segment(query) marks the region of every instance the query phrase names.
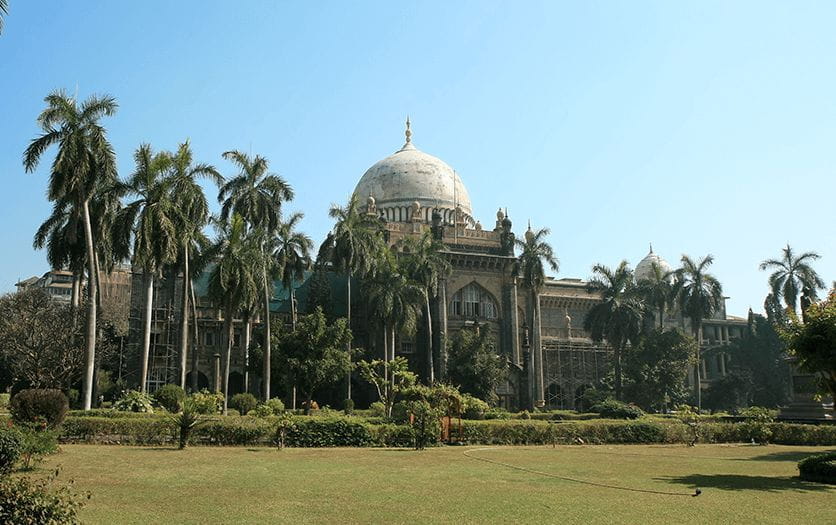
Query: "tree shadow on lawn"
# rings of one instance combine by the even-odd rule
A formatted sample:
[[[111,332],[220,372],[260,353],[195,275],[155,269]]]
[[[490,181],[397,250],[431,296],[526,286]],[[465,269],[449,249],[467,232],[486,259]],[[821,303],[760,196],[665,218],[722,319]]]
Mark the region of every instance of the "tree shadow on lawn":
[[[779,477],[727,474],[693,474],[685,476],[654,478],[655,480],[680,484],[702,489],[713,488],[730,491],[741,490],[754,490],[771,492],[790,491],[795,492],[826,491],[830,488],[826,485],[803,481],[794,477]]]
[[[739,461],[786,461],[797,462],[810,456],[836,452],[836,450],[823,450],[821,451],[804,451],[806,452],[793,451],[775,452],[759,456],[755,456],[747,458],[735,458]]]

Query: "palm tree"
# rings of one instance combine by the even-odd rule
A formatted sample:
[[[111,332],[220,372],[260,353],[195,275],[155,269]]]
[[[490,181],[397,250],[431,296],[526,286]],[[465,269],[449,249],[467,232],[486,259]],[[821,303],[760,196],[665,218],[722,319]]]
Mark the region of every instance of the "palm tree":
[[[817,296],[816,292],[825,287],[825,283],[814,269],[810,266],[810,262],[819,259],[820,255],[815,252],[805,252],[797,256],[789,244],[782,251],[782,259],[766,259],[759,266],[760,270],[776,269],[769,277],[769,283],[773,296],[783,300],[788,310],[795,314],[799,296],[803,296],[807,302],[816,300]]]
[[[605,339],[613,347],[614,353],[615,383],[615,395],[618,400],[622,400],[622,357],[628,343],[636,340],[641,332],[642,323],[645,306],[633,284],[633,274],[627,261],[622,261],[615,270],[601,264],[596,264],[593,268],[593,275],[588,284],[588,290],[601,294],[601,301],[589,309],[584,320],[584,330],[589,331],[593,341],[599,342]]]
[[[429,299],[436,296],[441,280],[450,274],[452,270],[451,264],[441,252],[445,247],[442,242],[434,238],[431,232],[425,232],[421,237],[405,237],[401,243],[403,254],[402,262],[404,269],[411,279],[424,287],[425,310],[424,315],[427,332],[427,365],[429,381],[431,385],[435,380],[433,353],[432,321]]]
[[[318,260],[322,261],[328,259],[338,271],[342,271],[347,276],[346,285],[347,294],[346,311],[347,323],[351,326],[351,283],[353,275],[365,276],[372,271],[376,262],[375,255],[381,252],[377,231],[373,226],[373,219],[361,212],[358,198],[353,193],[346,206],[342,207],[333,203],[329,211],[329,216],[336,221],[334,227],[320,248]],[[347,381],[347,398],[351,400],[351,379],[350,372]],[[349,341],[347,351],[351,350]]]
[[[232,347],[234,342],[234,317],[250,298],[260,295],[261,281],[259,262],[261,252],[261,242],[256,236],[248,235],[245,221],[237,213],[232,215],[229,223],[221,224],[217,240],[207,254],[207,258],[215,262],[209,278],[209,294],[215,305],[222,309],[224,318],[225,350],[223,365],[223,385],[224,399],[223,414],[227,414],[229,391],[229,379]]]
[[[97,308],[96,299],[98,291],[95,275],[95,244],[90,211],[91,201],[95,196],[95,191],[104,182],[116,180],[115,155],[106,135],[106,130],[99,122],[101,118],[113,115],[118,107],[115,98],[108,96],[92,96],[79,105],[74,98],[60,90],[51,93],[45,99],[47,106],[37,119],[43,133],[32,141],[25,151],[23,162],[26,172],[34,172],[41,157],[50,146],[58,144],[58,152],[52,164],[47,195],[50,201],[65,201],[71,204],[76,215],[80,215],[83,224],[88,278],[85,372],[83,387],[83,405],[85,410],[91,409],[95,358]]]
[[[143,323],[143,345],[141,350],[140,375],[140,390],[146,393],[147,387],[154,289],[155,279],[161,275],[164,267],[175,262],[180,248],[177,228],[179,212],[172,193],[172,186],[175,181],[169,173],[172,163],[171,155],[164,153],[154,153],[150,145],[144,143],[134,152],[135,171],[125,185],[126,192],[138,198],[121,209],[118,221],[118,237],[122,243],[121,252],[129,243],[128,239],[133,238],[132,252],[134,264],[143,269],[145,283],[145,297]]]
[[[281,176],[268,172],[269,164],[266,158],[257,155],[253,157],[239,151],[227,151],[222,156],[237,165],[240,170],[240,174],[232,178],[220,189],[218,199],[222,206],[220,217],[225,222],[231,214],[237,214],[241,216],[247,228],[261,230],[261,237],[265,242],[276,231],[280,224],[282,202],[293,200],[294,195],[291,187]],[[268,282],[269,266],[266,262],[266,246],[262,244],[261,255],[262,263],[262,280],[261,289],[264,299],[264,362],[263,379],[265,400],[270,399],[270,370],[271,354],[270,301],[272,294],[272,284]]]
[[[70,202],[61,200],[54,203],[52,214],[44,221],[35,234],[32,248],[39,249],[47,248],[47,260],[51,268],[67,269],[73,274],[71,305],[72,309],[77,309],[80,302],[80,291],[85,262],[84,229],[81,218]]]
[[[686,255],[682,255],[682,267],[676,271],[679,289],[678,300],[681,311],[690,320],[695,338],[697,342],[695,359],[696,365],[696,396],[698,409],[701,409],[701,385],[700,348],[702,341],[702,321],[721,308],[723,300],[722,287],[717,279],[706,271],[713,263],[713,256],[708,255],[696,262]]]
[[[659,319],[659,328],[664,330],[664,321],[667,310],[671,305],[675,303],[677,291],[677,282],[675,279],[675,271],[666,271],[660,266],[654,262],[651,265],[651,271],[649,276],[637,282],[638,288],[638,293],[643,297],[646,304],[651,308],[655,308],[658,313]]]
[[[522,280],[522,285],[529,289],[531,306],[529,310],[531,312],[532,342],[535,405],[540,407],[545,405],[544,388],[543,355],[541,345],[541,321],[539,296],[545,282],[545,267],[547,266],[554,272],[559,272],[559,262],[555,256],[552,248],[544,239],[551,233],[547,227],[534,232],[529,224],[524,240],[515,239],[515,243],[521,250],[515,272]]]
[[[394,261],[389,261],[367,282],[367,300],[375,317],[379,320],[384,333],[384,374],[391,384],[392,377],[388,375],[388,363],[395,358],[395,350],[396,332],[406,335],[414,334],[421,311],[421,305],[425,303],[426,292],[422,285],[411,280],[397,265]]]
[[[8,15],[8,0],[0,0],[0,34],[2,34],[3,27],[4,23],[4,17]]]
[[[193,156],[188,140],[179,146],[177,152],[171,155],[171,193],[175,211],[176,227],[179,244],[179,257],[183,273],[182,304],[180,323],[179,353],[180,357],[180,386],[185,389],[186,385],[189,324],[190,297],[193,284],[193,274],[190,267],[193,252],[196,247],[208,243],[202,229],[208,224],[209,216],[208,202],[202,188],[198,183],[198,178],[207,178],[219,185],[223,184],[223,179],[213,166],[203,163],[193,164]],[[195,327],[198,319],[194,319]]]
[[[275,244],[273,255],[277,265],[281,282],[284,288],[288,290],[291,308],[291,322],[292,330],[296,330],[297,312],[293,282],[303,280],[305,272],[311,268],[312,262],[310,254],[313,247],[313,243],[309,236],[296,230],[296,226],[303,217],[303,213],[294,213],[287,221],[283,221],[278,230],[274,240]]]

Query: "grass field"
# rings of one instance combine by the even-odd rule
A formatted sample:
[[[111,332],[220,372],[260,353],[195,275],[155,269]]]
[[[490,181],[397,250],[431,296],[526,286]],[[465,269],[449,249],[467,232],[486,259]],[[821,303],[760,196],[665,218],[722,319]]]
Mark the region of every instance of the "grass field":
[[[419,452],[394,449],[293,449],[196,447],[186,450],[113,446],[65,445],[62,453],[49,458],[41,469],[63,466],[61,480],[75,479],[75,489],[93,493],[81,516],[84,523],[470,523],[491,522],[560,523],[836,523],[836,488],[797,480],[796,462],[803,457],[829,448],[742,445],[652,446],[444,447]],[[584,484],[551,476],[557,476],[622,488]],[[700,497],[690,497],[697,485],[703,491]],[[643,493],[636,490],[660,491],[668,494]],[[516,468],[481,460],[501,462]]]

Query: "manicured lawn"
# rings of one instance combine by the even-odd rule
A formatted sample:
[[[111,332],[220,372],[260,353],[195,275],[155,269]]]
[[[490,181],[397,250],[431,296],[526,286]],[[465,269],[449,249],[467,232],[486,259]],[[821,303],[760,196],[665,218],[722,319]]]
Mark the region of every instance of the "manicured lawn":
[[[527,522],[538,523],[836,523],[836,488],[797,480],[796,462],[801,458],[833,447],[749,446],[745,445],[643,446],[479,447],[443,447],[420,452],[392,449],[293,449],[196,447],[186,450],[113,446],[65,445],[61,454],[48,458],[41,469],[62,465],[61,480],[75,479],[75,488],[93,493],[81,516],[84,523],[431,523]],[[683,495],[665,495],[587,485],[466,457],[466,450],[470,455],[554,475],[632,489],[650,490]],[[689,497],[697,485],[703,490],[700,497]]]

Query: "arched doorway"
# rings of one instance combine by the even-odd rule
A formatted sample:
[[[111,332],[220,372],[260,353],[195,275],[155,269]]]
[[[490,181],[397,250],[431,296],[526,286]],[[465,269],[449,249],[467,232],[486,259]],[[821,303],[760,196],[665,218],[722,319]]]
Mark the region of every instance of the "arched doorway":
[[[209,378],[202,372],[198,371],[197,374],[197,390],[208,389],[210,388]],[[191,385],[193,385],[194,371],[187,372],[186,384],[187,388],[191,388]]]

